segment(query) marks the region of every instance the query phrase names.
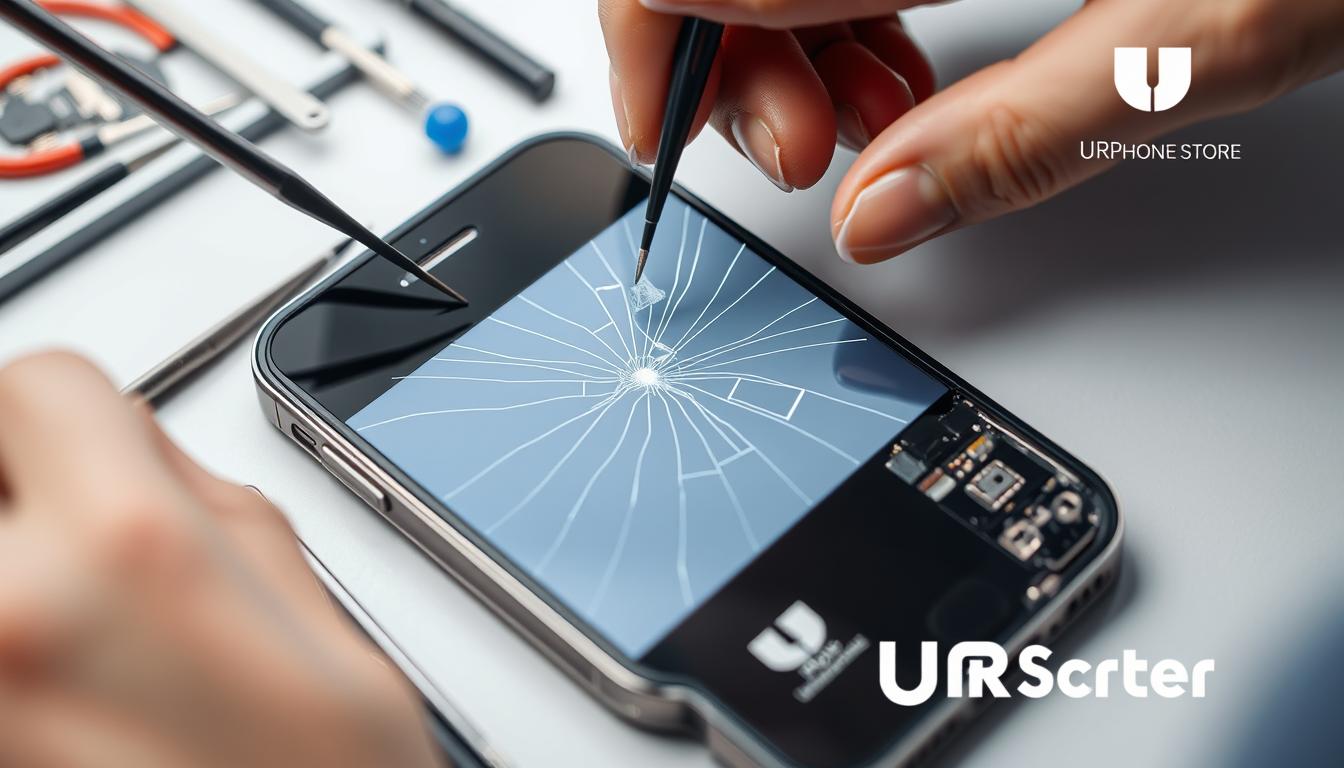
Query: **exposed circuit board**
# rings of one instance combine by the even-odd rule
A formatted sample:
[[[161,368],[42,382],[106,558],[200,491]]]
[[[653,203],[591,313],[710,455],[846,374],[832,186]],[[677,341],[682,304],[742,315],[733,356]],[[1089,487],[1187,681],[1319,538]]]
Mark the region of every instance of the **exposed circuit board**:
[[[1064,569],[1096,537],[1098,516],[1079,479],[982,413],[972,402],[958,395],[949,395],[907,428],[894,445],[886,468],[1029,569],[1042,571],[1041,587],[1047,594],[1059,578],[1050,576]]]

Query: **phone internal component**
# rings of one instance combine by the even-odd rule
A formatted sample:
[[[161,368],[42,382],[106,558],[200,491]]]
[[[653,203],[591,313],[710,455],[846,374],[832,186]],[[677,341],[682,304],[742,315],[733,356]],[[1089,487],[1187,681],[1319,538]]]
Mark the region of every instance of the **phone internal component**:
[[[893,447],[888,469],[1016,561],[1046,573],[1058,572],[1074,561],[1096,534],[1097,516],[1081,483],[1049,457],[987,417],[970,401],[958,395],[948,395],[902,433]]]
[[[927,496],[935,501],[941,501],[957,487],[957,480],[940,470],[936,470],[917,486]]]
[[[1060,523],[1067,524],[1075,523],[1081,518],[1083,502],[1080,495],[1073,490],[1067,490],[1058,494],[1051,502],[1050,508],[1054,516]]]
[[[966,491],[988,509],[997,511],[1024,485],[1022,476],[1010,469],[1001,461],[995,460],[979,472],[966,487]]]
[[[1050,573],[1036,579],[1038,580],[1027,588],[1025,596],[1028,602],[1035,603],[1045,597],[1050,597],[1057,593],[1061,580],[1058,574]]]
[[[1040,530],[1026,519],[1019,519],[1005,528],[999,539],[999,543],[1006,549],[1023,561],[1030,560],[1039,550],[1042,544],[1042,538]]]
[[[913,484],[918,478],[924,474],[927,466],[897,446],[893,450],[893,454],[886,467],[904,481]]]

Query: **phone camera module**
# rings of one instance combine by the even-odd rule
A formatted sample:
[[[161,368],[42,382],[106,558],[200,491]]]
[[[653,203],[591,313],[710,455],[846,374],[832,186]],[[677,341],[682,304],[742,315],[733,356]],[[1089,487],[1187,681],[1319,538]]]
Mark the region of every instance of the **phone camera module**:
[[[983,506],[992,511],[997,511],[1023,486],[1024,480],[1022,476],[1008,467],[1001,460],[995,460],[989,464],[976,475],[966,487],[967,492]]]

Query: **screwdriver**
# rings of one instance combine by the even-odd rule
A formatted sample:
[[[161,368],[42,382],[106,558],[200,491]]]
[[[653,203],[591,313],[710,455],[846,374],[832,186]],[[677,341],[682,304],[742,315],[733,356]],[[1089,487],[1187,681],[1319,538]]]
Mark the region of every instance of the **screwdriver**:
[[[430,99],[407,75],[397,69],[379,53],[364,46],[331,21],[297,0],[254,0],[260,5],[318,45],[338,53],[348,60],[374,85],[401,105],[424,117],[426,134],[444,153],[455,154],[463,148],[468,132],[468,117],[459,106],[449,103],[431,104]]]
[[[719,48],[724,28],[722,24],[688,17],[682,24],[674,52],[673,73],[670,83],[658,151],[634,281],[637,286],[642,277],[660,218],[672,185],[674,176],[706,87],[710,72]]]
[[[222,127],[159,84],[105,50],[29,0],[0,0],[0,16],[48,47],[69,59],[101,83],[118,91],[175,132],[277,199],[361,243],[379,256],[412,274],[462,305],[467,303],[466,298],[421,267],[418,263],[380,238],[297,174],[240,136]]]

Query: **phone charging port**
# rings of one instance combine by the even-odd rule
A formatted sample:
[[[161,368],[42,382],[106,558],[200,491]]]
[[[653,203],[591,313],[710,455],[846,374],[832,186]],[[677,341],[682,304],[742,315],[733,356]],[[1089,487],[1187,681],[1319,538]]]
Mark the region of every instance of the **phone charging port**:
[[[311,435],[297,424],[291,425],[291,434],[302,446],[312,454],[316,455],[318,446],[317,440]]]

